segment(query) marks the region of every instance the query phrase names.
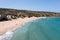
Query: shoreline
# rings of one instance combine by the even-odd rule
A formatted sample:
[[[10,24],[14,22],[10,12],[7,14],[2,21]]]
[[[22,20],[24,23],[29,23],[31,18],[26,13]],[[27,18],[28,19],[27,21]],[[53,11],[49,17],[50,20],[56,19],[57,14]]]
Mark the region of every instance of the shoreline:
[[[16,19],[9,21],[0,22],[0,35],[2,35],[9,31],[13,31],[21,27],[23,27],[21,26],[29,22],[37,19],[45,18],[47,17],[33,17],[29,18],[27,17],[23,19],[21,18]]]
[[[14,31],[18,29],[27,23],[30,22],[40,19],[47,18],[45,17],[32,17],[30,18],[26,17],[25,20],[27,18],[32,20],[27,21],[23,21],[25,22],[23,23],[16,28],[11,31]],[[23,18],[23,20],[24,20],[24,19]]]

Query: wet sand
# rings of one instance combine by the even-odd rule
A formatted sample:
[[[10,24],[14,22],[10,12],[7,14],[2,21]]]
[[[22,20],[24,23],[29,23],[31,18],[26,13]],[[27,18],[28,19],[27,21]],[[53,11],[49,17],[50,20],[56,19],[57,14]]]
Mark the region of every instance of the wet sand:
[[[4,22],[0,22],[0,35],[2,35],[8,31],[12,31],[18,28],[18,27],[22,27],[21,25],[24,25],[25,23],[32,21],[32,20],[35,20],[43,17],[31,17],[31,18],[28,18],[28,17],[24,18],[23,20],[22,18],[15,19],[10,21],[4,21]],[[43,18],[44,18],[44,17]]]

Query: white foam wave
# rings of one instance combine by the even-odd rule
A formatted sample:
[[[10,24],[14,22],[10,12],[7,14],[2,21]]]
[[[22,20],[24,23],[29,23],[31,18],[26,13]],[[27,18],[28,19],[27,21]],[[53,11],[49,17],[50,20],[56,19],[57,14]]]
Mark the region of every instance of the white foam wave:
[[[0,40],[11,40],[12,37],[14,33],[15,32],[9,31],[4,34],[0,36]]]

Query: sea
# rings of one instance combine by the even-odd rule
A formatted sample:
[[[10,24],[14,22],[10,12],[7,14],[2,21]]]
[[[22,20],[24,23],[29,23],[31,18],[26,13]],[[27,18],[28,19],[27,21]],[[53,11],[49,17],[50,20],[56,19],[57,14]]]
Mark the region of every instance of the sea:
[[[20,28],[19,28],[12,33],[14,33],[12,37],[8,37],[12,39],[9,40],[60,40],[60,18],[41,18],[43,19],[38,19],[27,23]]]

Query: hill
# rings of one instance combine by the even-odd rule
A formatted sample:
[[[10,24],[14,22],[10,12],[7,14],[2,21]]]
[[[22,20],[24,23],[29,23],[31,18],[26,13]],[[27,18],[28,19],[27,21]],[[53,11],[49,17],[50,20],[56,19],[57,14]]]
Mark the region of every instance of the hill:
[[[21,18],[28,17],[33,17],[31,16],[40,17],[60,17],[60,13],[50,12],[39,11],[35,11],[23,10],[12,9],[4,8],[0,8],[0,21],[7,20],[15,19],[21,17]]]

